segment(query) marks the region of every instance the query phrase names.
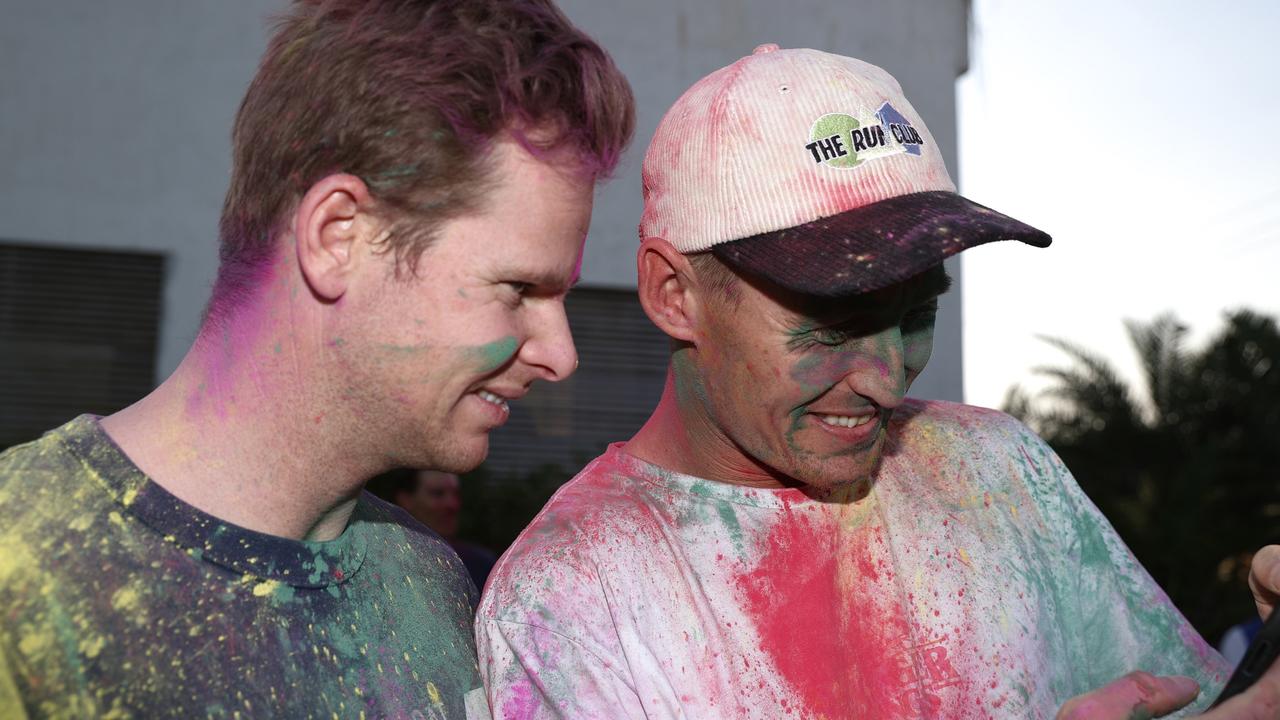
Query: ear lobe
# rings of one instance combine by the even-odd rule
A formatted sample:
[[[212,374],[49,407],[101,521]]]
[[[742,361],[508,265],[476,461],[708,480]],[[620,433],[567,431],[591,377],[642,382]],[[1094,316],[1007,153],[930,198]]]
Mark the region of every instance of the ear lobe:
[[[325,177],[310,188],[300,202],[295,214],[294,230],[298,262],[305,280],[317,296],[330,301],[337,300],[345,293],[352,273],[359,260],[358,243],[370,229],[369,222],[372,199],[363,181],[353,175],[336,174]]]
[[[674,339],[693,342],[695,337],[693,306],[697,302],[692,281],[692,275],[687,258],[663,238],[650,237],[643,240],[637,254],[638,294],[642,307],[651,320],[665,333]]]

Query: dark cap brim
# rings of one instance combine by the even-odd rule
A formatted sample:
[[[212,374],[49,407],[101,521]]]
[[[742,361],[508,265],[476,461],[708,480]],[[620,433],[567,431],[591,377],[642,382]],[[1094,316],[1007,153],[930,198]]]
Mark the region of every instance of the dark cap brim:
[[[999,240],[1017,240],[1041,248],[1052,243],[1049,234],[951,192],[929,191],[895,197],[802,225],[717,244],[710,249],[717,258],[734,269],[764,278],[792,291],[824,297],[849,296],[878,290],[911,278],[964,249]]]

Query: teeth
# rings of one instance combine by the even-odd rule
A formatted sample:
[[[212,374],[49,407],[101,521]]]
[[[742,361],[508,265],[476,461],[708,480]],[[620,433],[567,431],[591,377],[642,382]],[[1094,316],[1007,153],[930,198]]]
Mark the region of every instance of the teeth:
[[[861,426],[872,420],[875,415],[867,415],[854,417],[850,416],[826,415],[820,415],[819,419],[830,425],[849,428]]]
[[[477,393],[480,398],[505,410],[510,409],[506,400],[490,392],[482,390],[479,390]]]

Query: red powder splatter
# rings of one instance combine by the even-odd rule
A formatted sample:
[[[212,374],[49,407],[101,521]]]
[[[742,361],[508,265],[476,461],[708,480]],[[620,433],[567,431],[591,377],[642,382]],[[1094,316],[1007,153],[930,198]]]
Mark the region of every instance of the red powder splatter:
[[[909,641],[908,625],[899,608],[893,606],[891,580],[875,572],[873,564],[862,556],[872,549],[865,527],[851,532],[839,529],[835,523],[818,521],[798,514],[789,514],[770,535],[767,552],[755,569],[737,579],[763,644],[783,678],[794,688],[810,717],[847,717],[908,718],[918,716],[921,698],[906,685],[913,671],[903,652]],[[858,553],[858,572],[841,579],[837,559],[841,553]]]

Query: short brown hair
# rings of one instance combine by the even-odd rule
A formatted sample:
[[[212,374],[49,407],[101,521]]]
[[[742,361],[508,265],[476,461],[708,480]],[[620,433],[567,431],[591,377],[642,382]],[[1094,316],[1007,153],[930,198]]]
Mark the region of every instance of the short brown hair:
[[[710,292],[717,296],[724,296],[726,300],[737,303],[740,295],[737,285],[739,278],[735,272],[721,261],[710,251],[704,251],[686,255],[690,264],[699,283]]]
[[[629,84],[604,50],[577,28],[548,0],[297,0],[281,19],[237,115],[233,132],[233,171],[220,222],[220,266],[208,315],[214,318],[252,293],[274,250],[281,220],[310,186],[331,173],[346,172],[362,178],[391,227],[384,247],[413,266],[440,223],[476,208],[489,180],[486,163],[495,137],[508,132],[534,154],[567,148],[575,152],[583,170],[598,178],[612,172],[630,139],[634,125],[634,104]]]

